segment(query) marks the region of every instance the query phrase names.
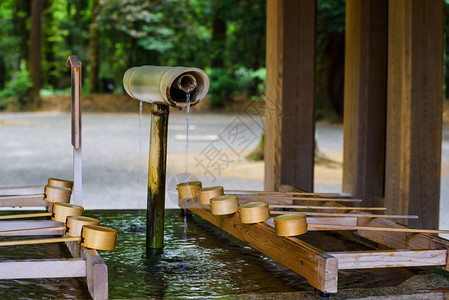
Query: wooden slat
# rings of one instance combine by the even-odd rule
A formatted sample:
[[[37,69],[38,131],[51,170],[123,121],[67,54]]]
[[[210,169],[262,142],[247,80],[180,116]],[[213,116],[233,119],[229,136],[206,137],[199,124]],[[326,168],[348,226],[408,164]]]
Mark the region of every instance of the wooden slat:
[[[307,223],[310,224],[335,225],[344,226],[356,226],[357,224],[357,218],[355,217],[307,217]],[[272,227],[274,227],[274,218],[271,218],[264,223],[268,224]],[[307,229],[314,232],[316,229],[311,227]]]
[[[54,278],[77,277],[86,277],[86,262],[84,259],[74,258],[68,259],[48,259],[26,260],[8,260],[4,261],[0,260],[0,279],[20,279],[43,278]]]
[[[316,1],[304,0],[267,0],[267,22],[266,61],[267,71],[266,86],[265,165],[265,190],[276,190],[281,183],[291,184],[299,187],[306,191],[313,192],[314,146],[314,140],[315,122],[314,117],[315,41]]]
[[[22,221],[0,221],[0,231],[13,230],[27,229],[36,228],[45,228],[62,226],[63,223],[51,220],[26,220]],[[18,234],[16,235],[62,235],[64,232],[61,230],[56,230],[52,231],[44,232],[24,233]]]
[[[444,5],[442,0],[429,1],[425,0],[397,0],[389,2],[388,73],[386,165],[385,188],[385,205],[390,213],[415,214],[421,217],[417,220],[411,220],[406,224],[422,228],[437,228],[439,223],[440,178],[441,157],[443,82],[443,17]]]
[[[46,206],[47,202],[43,200],[43,196],[41,195],[27,195],[29,196],[25,196],[22,198],[17,198],[17,196],[13,196],[16,197],[12,199],[5,196],[4,197],[0,196],[0,207],[35,207]]]
[[[327,252],[338,259],[338,270],[349,269],[383,268],[400,267],[434,266],[439,266],[446,265],[447,254],[447,250],[429,250],[407,251],[396,251],[393,250],[389,251],[362,251],[340,252]]]
[[[343,191],[357,198],[362,198],[366,206],[380,205],[373,199],[383,196],[384,170],[386,104],[387,42],[387,16],[388,0],[346,0],[346,25],[344,114],[344,144],[343,167]]]
[[[294,237],[290,238],[280,237],[276,235],[273,227],[265,223],[251,224],[240,224],[239,213],[231,215],[219,216],[212,215],[209,210],[204,207],[202,208],[190,208],[189,210],[211,223],[270,257],[299,274],[307,279],[310,284],[325,293],[333,293],[337,292],[337,260],[324,252]]]
[[[86,262],[86,278],[88,289],[90,294],[94,300],[99,300],[108,299],[108,273],[107,266],[99,255],[97,251],[92,249],[88,249],[81,247],[78,242],[66,242],[66,244],[73,257],[79,258],[83,258]]]
[[[397,232],[366,231],[360,230],[359,229],[356,234],[363,237],[392,249],[397,249],[420,250],[424,249],[443,250],[447,250],[449,253],[449,241],[445,239],[427,234],[420,234]],[[361,226],[384,227],[401,228],[407,228],[405,226],[398,224],[390,220],[380,219],[358,218],[358,225]],[[286,185],[282,185],[279,190],[286,191],[301,191]],[[442,266],[442,268],[449,271],[449,259],[447,259],[446,265]],[[344,206],[337,203],[331,203],[328,205],[337,206]]]
[[[429,249],[440,250],[438,249],[449,251],[449,240],[426,234],[419,234],[395,232],[367,231],[359,230],[357,232],[358,235],[393,249],[403,249],[416,250]],[[358,218],[358,226],[384,227],[401,228],[408,228],[406,227],[387,220],[381,219],[372,219]],[[443,268],[449,271],[449,261],[447,261]]]

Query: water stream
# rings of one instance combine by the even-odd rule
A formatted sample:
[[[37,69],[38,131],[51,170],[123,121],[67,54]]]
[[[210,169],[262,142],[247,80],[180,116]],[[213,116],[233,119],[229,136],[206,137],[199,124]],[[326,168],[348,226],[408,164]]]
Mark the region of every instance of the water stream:
[[[143,112],[143,101],[139,101],[139,134],[138,141],[139,139],[138,145],[139,149],[139,153],[138,168],[142,162],[142,132]],[[143,180],[144,176],[142,176],[138,173],[139,174],[138,178],[138,182],[139,186],[142,186],[143,184]]]
[[[186,96],[186,136],[185,155],[185,173],[186,175],[185,182],[188,182],[189,180],[188,167],[188,163],[189,135],[189,129],[190,109],[190,93],[187,93]]]

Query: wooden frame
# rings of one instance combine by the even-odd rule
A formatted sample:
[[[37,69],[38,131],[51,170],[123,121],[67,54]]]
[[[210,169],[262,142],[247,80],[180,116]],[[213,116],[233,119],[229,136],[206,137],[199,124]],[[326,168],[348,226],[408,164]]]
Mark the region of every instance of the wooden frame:
[[[272,218],[264,223],[250,224],[241,224],[238,212],[231,215],[217,216],[212,214],[209,207],[193,202],[188,209],[192,212],[294,271],[305,278],[311,285],[324,293],[336,293],[338,289],[338,271],[349,269],[384,268],[427,266],[437,266],[449,271],[448,259],[449,241],[429,234],[396,232],[366,231],[360,230],[354,231],[355,235],[362,237],[392,249],[386,250],[336,252],[327,252],[307,243],[298,237],[280,237],[276,235]],[[406,227],[385,219],[357,218],[353,217],[331,218],[319,218],[308,217],[307,221],[311,223],[342,225],[356,224],[362,226],[401,228]],[[336,203],[325,203],[316,201],[316,205],[343,206]],[[288,191],[298,191],[288,186],[280,186],[281,190]]]
[[[66,242],[67,247],[73,258],[30,259],[12,260],[0,260],[0,279],[20,279],[43,278],[85,277],[88,289],[90,294],[94,300],[99,300],[108,299],[108,275],[107,266],[99,255],[96,250],[88,249],[81,247],[78,242]],[[0,230],[8,230],[32,228],[43,227],[51,227],[62,224],[59,222],[48,220],[28,220],[26,221],[4,221],[0,222]],[[63,230],[22,234],[20,235],[52,235],[59,234],[63,235]]]

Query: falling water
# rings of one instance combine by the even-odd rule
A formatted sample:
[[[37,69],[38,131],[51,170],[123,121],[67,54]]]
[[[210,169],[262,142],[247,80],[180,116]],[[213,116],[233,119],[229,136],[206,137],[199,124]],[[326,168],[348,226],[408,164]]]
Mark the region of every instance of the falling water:
[[[142,129],[143,111],[143,102],[139,100],[139,138],[138,136],[139,142],[139,153],[138,168],[142,162]],[[140,176],[140,173],[138,176],[138,182],[140,187],[142,184],[143,179],[141,178],[144,176]]]
[[[190,95],[188,92],[186,95],[186,137],[185,156],[185,173],[186,175],[185,182],[188,182],[189,177],[188,170],[188,158],[189,138],[189,127],[190,107]]]

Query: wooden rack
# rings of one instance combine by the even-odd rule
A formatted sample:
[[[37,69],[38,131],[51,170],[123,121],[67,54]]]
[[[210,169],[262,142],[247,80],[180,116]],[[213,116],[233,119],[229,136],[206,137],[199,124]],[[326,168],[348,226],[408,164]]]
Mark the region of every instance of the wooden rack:
[[[309,284],[326,294],[336,293],[338,289],[338,271],[348,269],[387,268],[400,267],[436,266],[449,271],[448,258],[449,240],[426,234],[395,232],[369,231],[357,230],[353,234],[390,248],[386,250],[357,251],[335,252],[326,252],[304,241],[300,237],[280,237],[276,235],[272,218],[264,223],[250,224],[241,224],[238,212],[232,215],[216,216],[210,212],[209,206],[203,206],[195,203],[189,206],[189,210],[199,216],[294,271],[308,280]],[[322,224],[372,226],[377,227],[406,228],[389,220],[377,218],[321,218],[308,218],[307,222],[311,224],[318,222]],[[341,204],[317,202],[316,205],[341,206]],[[281,186],[282,191],[291,192],[296,190],[288,186]]]
[[[27,279],[50,278],[84,277],[90,294],[94,300],[108,299],[108,275],[107,266],[102,259],[96,250],[87,249],[80,246],[78,242],[65,242],[66,245],[73,258],[22,259],[18,260],[2,260],[0,257],[0,279]],[[55,227],[61,223],[49,220],[28,220],[24,221],[0,221],[0,231],[9,230],[33,228]],[[24,233],[19,235],[62,235],[65,233],[61,230],[34,233]]]

